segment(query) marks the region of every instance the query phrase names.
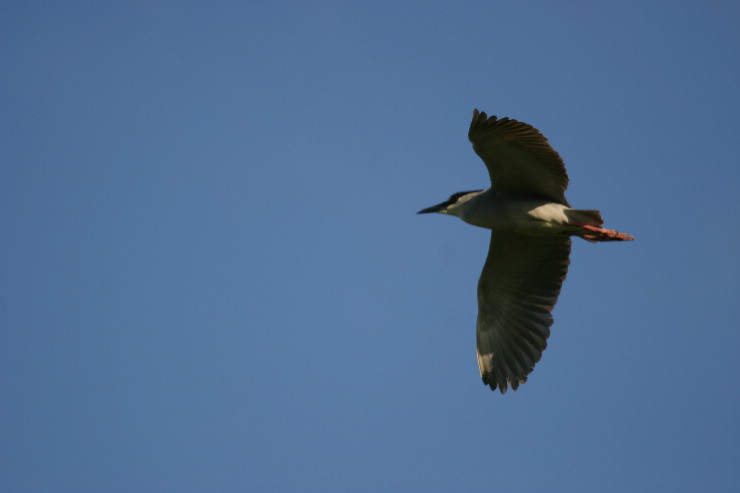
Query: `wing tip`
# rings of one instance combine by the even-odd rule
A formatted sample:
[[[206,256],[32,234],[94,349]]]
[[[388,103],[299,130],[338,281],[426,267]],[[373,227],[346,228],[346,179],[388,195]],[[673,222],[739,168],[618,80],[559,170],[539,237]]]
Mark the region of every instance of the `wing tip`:
[[[487,120],[487,116],[485,112],[480,111],[476,108],[474,108],[472,117],[471,122],[471,129],[478,125],[483,121]]]
[[[488,116],[486,112],[474,108],[471,124],[471,132],[474,127],[485,125],[487,126],[500,125],[508,131],[534,131],[537,137],[547,140],[536,128],[529,124],[507,117],[500,118],[494,115]]]
[[[472,118],[472,123],[477,124],[485,123],[489,121],[495,122],[497,119],[497,117],[492,115],[490,118],[485,111],[480,111],[476,108],[474,108]]]
[[[478,353],[479,368],[483,384],[489,387],[493,391],[499,390],[502,395],[506,393],[509,388],[516,392],[520,384],[527,382],[527,374],[521,375],[510,370],[500,369],[497,370],[492,364],[493,354],[482,355]],[[533,365],[529,370],[530,373],[533,369]]]
[[[480,111],[476,108],[474,108],[470,126],[468,134],[469,139],[472,143],[476,129],[485,125],[490,125],[498,121],[497,117],[493,115],[489,117],[486,112]]]
[[[507,117],[500,118],[495,115],[487,115],[487,113],[474,108],[468,135],[472,143],[475,132],[482,127],[493,127],[499,125],[517,124],[522,123]]]
[[[499,390],[499,391],[503,396],[510,387],[513,391],[517,391],[520,385],[526,383],[528,377],[510,378],[511,377],[496,378],[495,374],[492,372],[482,376],[483,383],[493,391]]]

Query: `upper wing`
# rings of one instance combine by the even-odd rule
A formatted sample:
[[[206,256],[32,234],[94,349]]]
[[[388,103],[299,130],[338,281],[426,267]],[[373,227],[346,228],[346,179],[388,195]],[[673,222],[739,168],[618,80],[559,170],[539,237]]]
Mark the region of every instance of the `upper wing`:
[[[478,290],[477,349],[479,366],[483,382],[494,390],[498,387],[503,394],[509,384],[515,391],[525,381],[544,351],[553,321],[551,313],[556,302],[569,265],[570,237],[564,233],[538,237],[506,232],[492,232],[488,256],[479,281]]]
[[[486,113],[475,109],[469,132],[469,139],[473,144],[475,152],[482,158],[489,172],[493,189],[518,193],[540,195],[568,206],[564,194],[569,182],[563,161],[556,151],[550,146],[546,138],[535,128],[519,121],[506,118],[499,119],[495,116],[487,117]]]

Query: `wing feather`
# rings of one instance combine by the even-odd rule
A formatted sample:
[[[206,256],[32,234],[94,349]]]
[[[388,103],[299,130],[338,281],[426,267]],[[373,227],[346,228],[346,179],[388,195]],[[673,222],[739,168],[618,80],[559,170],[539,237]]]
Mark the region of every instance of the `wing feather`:
[[[538,130],[528,124],[507,118],[488,117],[485,112],[480,112],[475,109],[469,132],[469,139],[473,144],[474,150],[484,162],[489,172],[493,189],[505,192],[543,196],[561,204],[568,205],[564,195],[568,184],[568,177],[563,160]]]
[[[568,235],[529,236],[510,232],[492,232],[488,256],[478,286],[477,348],[479,365],[483,382],[494,390],[498,388],[503,394],[509,386],[516,391],[520,383],[524,383],[545,349],[553,320],[551,313],[556,303],[569,264],[570,240]]]

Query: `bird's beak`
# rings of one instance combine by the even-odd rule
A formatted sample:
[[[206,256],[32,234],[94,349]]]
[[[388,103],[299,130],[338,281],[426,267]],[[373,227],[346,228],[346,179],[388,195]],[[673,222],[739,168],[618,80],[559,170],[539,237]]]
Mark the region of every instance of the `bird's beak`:
[[[444,213],[446,209],[446,208],[449,204],[448,202],[444,202],[434,206],[424,209],[418,212],[417,214],[436,213]]]

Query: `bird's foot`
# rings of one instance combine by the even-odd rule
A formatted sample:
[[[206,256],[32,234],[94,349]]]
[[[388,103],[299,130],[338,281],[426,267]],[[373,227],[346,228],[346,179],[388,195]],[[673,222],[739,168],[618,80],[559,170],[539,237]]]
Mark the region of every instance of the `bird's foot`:
[[[599,242],[610,241],[629,241],[634,240],[634,236],[616,231],[594,226],[581,224],[576,225],[586,231],[575,233],[579,236],[589,241]]]

